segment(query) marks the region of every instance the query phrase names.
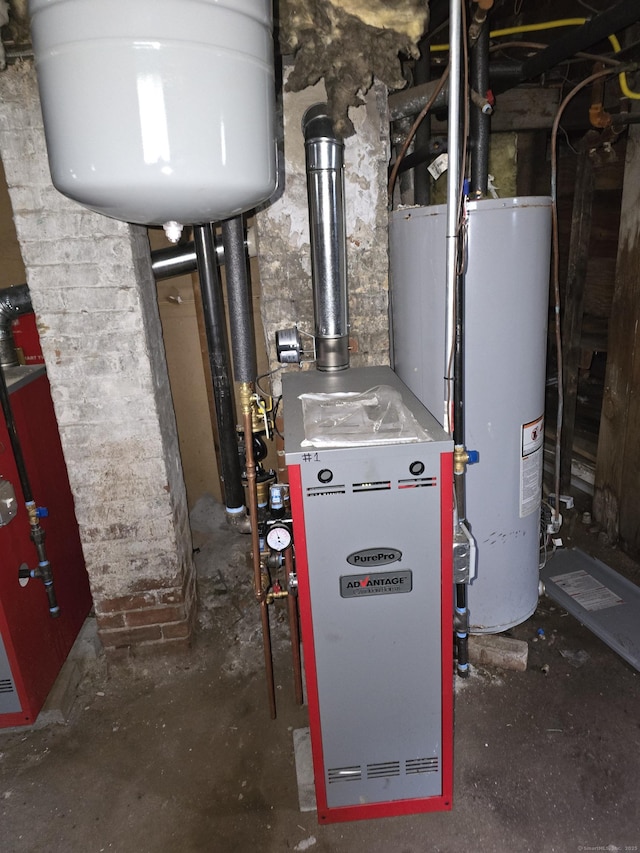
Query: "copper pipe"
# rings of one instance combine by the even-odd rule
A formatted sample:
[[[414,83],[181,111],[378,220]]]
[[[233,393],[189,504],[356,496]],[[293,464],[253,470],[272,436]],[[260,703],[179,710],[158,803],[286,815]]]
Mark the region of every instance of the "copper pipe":
[[[289,623],[291,643],[295,698],[298,705],[303,705],[303,694],[299,631],[298,622],[298,598],[289,587],[288,604]],[[289,578],[293,571],[293,560],[291,546],[284,552],[285,566],[285,571],[288,583]]]
[[[608,128],[612,123],[612,116],[604,110],[604,81],[602,77],[593,82],[592,93],[589,115],[590,124],[595,128]],[[604,70],[604,65],[600,61],[594,64],[593,72],[598,72]]]
[[[266,591],[263,587],[260,554],[256,478],[256,467],[253,449],[252,433],[252,410],[251,401],[253,389],[251,383],[241,382],[239,388],[239,393],[243,416],[243,424],[245,439],[245,455],[247,486],[252,543],[252,555],[254,579],[254,590],[257,600],[260,604],[266,679],[271,720],[276,718],[276,707],[275,690],[269,621],[268,606],[266,600]]]

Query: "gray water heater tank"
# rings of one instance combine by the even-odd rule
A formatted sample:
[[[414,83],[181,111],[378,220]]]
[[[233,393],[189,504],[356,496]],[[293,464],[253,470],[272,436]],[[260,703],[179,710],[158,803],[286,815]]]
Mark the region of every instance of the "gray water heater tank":
[[[148,225],[161,225],[169,221],[187,224],[219,221],[250,209],[269,198],[276,185],[275,100],[271,0],[30,0],[32,34],[52,179],[57,190],[92,210],[121,220]]]
[[[467,204],[464,360],[464,416],[466,449],[479,451],[479,463],[466,468],[467,518],[478,549],[477,575],[468,591],[470,630],[476,633],[501,632],[529,618],[537,606],[539,578],[539,537],[543,463],[543,430],[550,254],[551,199],[534,197],[474,201]],[[433,414],[444,421],[446,237],[446,206],[403,208],[392,213],[390,228],[394,364],[397,374]]]

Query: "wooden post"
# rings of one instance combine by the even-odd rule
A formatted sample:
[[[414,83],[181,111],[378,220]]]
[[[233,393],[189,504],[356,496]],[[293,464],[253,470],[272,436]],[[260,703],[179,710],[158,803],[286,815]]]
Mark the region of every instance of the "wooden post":
[[[610,321],[607,366],[597,456],[593,510],[595,519],[600,523],[613,542],[620,537],[629,553],[640,553],[640,359],[638,335],[640,316],[640,126],[631,124],[627,146],[614,296]]]

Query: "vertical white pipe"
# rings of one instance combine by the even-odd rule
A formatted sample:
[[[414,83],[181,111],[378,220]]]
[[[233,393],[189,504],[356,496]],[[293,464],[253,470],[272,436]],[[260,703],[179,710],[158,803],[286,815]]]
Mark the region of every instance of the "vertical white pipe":
[[[444,396],[444,428],[451,434],[453,430],[452,408],[453,400],[453,375],[454,369],[453,358],[455,339],[455,305],[457,254],[458,199],[460,188],[460,135],[461,82],[461,0],[450,0],[449,36],[450,54],[449,98],[448,109],[448,159],[446,253],[446,292],[444,373],[445,377]]]

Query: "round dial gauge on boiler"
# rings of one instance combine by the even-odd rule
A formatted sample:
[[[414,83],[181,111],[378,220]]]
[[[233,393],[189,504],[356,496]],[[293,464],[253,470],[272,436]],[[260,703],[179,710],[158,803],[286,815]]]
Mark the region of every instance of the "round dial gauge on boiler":
[[[268,531],[266,535],[266,541],[269,547],[275,551],[285,551],[291,544],[292,538],[290,529],[284,525],[273,525]]]

